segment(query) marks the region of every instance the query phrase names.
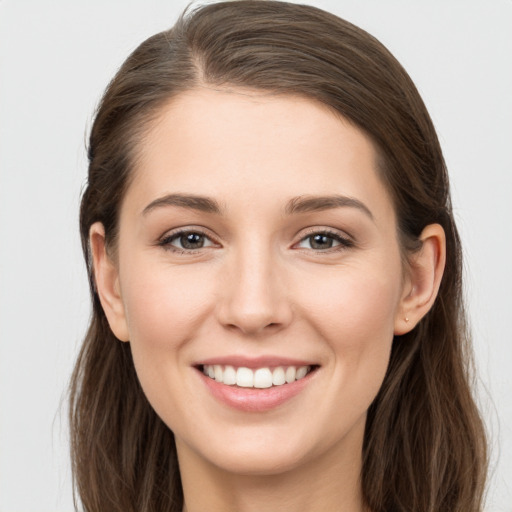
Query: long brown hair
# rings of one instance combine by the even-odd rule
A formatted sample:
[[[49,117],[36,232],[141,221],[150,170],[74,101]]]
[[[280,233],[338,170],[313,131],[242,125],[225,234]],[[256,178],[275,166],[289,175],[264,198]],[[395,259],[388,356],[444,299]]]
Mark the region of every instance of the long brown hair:
[[[85,511],[181,511],[183,499],[173,435],[149,405],[136,377],[129,344],[118,342],[110,329],[95,290],[88,238],[90,226],[98,220],[104,224],[107,244],[115,249],[120,204],[137,163],[137,146],[164,103],[175,95],[203,84],[264,90],[279,94],[298,94],[324,104],[365,131],[371,137],[380,155],[379,171],[394,201],[404,255],[418,248],[418,236],[427,224],[441,223],[447,239],[447,263],[437,300],[431,310],[409,334],[395,337],[387,374],[381,389],[368,412],[363,451],[362,488],[367,507],[374,512],[406,511],[425,512],[454,511],[475,512],[481,510],[486,467],[486,445],[482,422],[471,395],[471,361],[461,291],[461,246],[452,213],[446,168],[434,127],[414,84],[395,58],[372,36],[342,19],[313,7],[265,0],[246,0],[212,4],[185,12],[174,27],[143,42],[121,67],[104,94],[90,134],[88,182],[81,203],[80,226],[83,249],[89,274],[93,308],[91,322],[73,373],[70,394],[71,445],[74,482]]]

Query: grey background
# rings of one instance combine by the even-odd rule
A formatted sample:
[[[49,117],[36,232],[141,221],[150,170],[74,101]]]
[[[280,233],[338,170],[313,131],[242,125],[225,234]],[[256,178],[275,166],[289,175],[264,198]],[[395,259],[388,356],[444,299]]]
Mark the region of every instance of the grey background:
[[[155,0],[79,1],[0,0],[0,512],[55,512],[72,510],[65,394],[74,359],[88,320],[89,302],[77,231],[78,203],[86,172],[85,141],[95,107],[106,84],[128,53],[148,36],[171,25],[187,2]],[[465,249],[468,308],[473,330],[479,376],[478,393],[491,438],[491,471],[486,511],[512,512],[512,336],[509,321],[512,311],[512,151],[512,2],[508,0],[326,0],[309,2],[348,19],[378,37],[399,59],[415,81],[429,109],[441,140],[452,179],[455,210]]]

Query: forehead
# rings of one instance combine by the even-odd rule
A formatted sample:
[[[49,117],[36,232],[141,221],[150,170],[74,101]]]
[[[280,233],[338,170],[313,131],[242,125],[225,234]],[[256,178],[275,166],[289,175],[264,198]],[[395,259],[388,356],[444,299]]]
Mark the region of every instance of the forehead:
[[[140,143],[135,173],[127,196],[142,205],[164,194],[177,192],[213,196],[228,206],[233,202],[257,203],[263,201],[281,203],[289,198],[309,194],[327,195],[337,193],[376,203],[378,207],[390,207],[390,201],[386,190],[377,173],[377,155],[372,141],[358,128],[320,103],[294,95],[277,95],[244,89],[218,90],[204,87],[182,93],[164,106]]]

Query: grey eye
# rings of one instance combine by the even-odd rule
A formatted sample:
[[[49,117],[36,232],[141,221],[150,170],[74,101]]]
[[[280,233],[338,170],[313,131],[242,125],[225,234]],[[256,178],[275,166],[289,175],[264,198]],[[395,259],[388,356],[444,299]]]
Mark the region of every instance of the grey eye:
[[[191,231],[184,231],[170,236],[163,240],[161,245],[166,246],[171,246],[171,247],[183,250],[195,250],[214,245],[212,241],[205,235],[203,233]]]
[[[334,236],[324,233],[317,233],[304,238],[298,245],[299,247],[304,248],[316,250],[326,250],[336,246],[341,245],[341,241]]]
[[[198,233],[188,233],[186,234],[182,234],[178,239],[180,244],[182,248],[187,249],[195,249],[202,248],[205,243],[205,236]]]
[[[331,237],[324,234],[317,234],[309,237],[310,243],[311,248],[316,249],[326,249],[331,248],[335,244],[335,240]]]

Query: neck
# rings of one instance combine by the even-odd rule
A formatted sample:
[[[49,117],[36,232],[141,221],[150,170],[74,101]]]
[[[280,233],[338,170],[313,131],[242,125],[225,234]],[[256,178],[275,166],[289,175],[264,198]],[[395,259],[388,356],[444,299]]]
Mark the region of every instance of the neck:
[[[327,510],[341,512],[364,512],[360,480],[361,466],[361,445],[350,453],[345,452],[340,458],[340,451],[335,449],[304,465],[288,471],[264,475],[244,475],[231,473],[209,463],[177,440],[177,444],[184,495],[184,512],[202,512],[206,510],[213,512],[261,512],[261,510],[278,510],[282,512],[323,512]]]

